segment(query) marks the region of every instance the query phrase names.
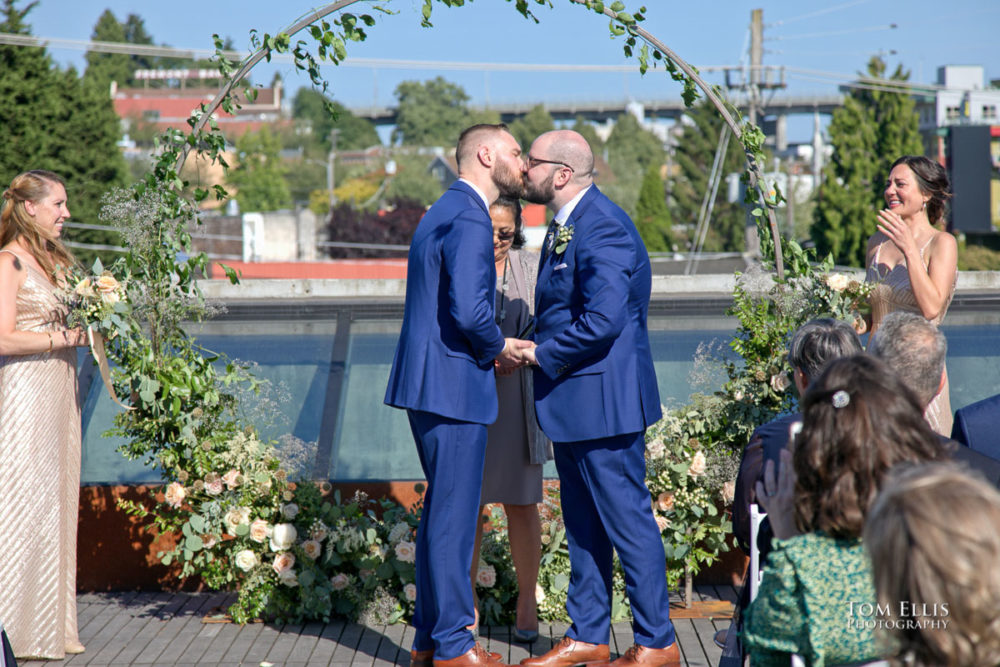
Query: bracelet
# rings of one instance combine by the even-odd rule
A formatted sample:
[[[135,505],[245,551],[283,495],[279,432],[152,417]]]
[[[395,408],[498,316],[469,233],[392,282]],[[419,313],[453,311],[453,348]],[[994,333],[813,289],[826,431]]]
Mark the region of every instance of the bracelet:
[[[49,345],[48,352],[52,352],[53,350],[53,340],[52,333],[48,332]]]

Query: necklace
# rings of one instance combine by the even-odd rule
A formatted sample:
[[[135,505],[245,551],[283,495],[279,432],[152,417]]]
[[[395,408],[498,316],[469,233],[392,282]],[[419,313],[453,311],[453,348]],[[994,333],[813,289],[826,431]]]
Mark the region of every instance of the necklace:
[[[501,292],[499,298],[499,304],[497,307],[496,323],[500,324],[505,320],[506,314],[506,296],[508,288],[508,268],[510,264],[509,254],[505,259],[502,282]]]

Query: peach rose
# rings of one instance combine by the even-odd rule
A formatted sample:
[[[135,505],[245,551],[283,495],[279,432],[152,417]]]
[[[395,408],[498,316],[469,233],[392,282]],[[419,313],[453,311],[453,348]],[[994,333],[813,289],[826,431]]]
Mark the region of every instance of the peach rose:
[[[176,508],[180,507],[186,495],[186,492],[183,486],[177,482],[171,482],[167,487],[165,493],[165,502],[172,507]]]
[[[496,572],[492,565],[486,564],[481,564],[477,572],[476,581],[479,586],[486,588],[492,588],[496,583]]]
[[[341,573],[330,578],[331,586],[333,590],[341,590],[347,587],[349,580],[346,574]]]
[[[294,554],[290,552],[286,551],[280,553],[276,556],[272,566],[275,572],[280,575],[281,573],[292,570],[296,561]]]
[[[657,514],[655,518],[658,528],[661,533],[665,530],[670,526],[670,521],[665,517],[661,515]]]
[[[235,489],[241,484],[241,476],[238,470],[232,469],[222,476],[222,481],[226,484],[229,489]]]
[[[671,511],[674,506],[674,494],[670,492],[663,492],[658,495],[656,503],[657,509],[663,512]]]
[[[322,548],[319,542],[313,539],[303,541],[301,546],[306,555],[312,560],[316,560],[322,553]]]
[[[223,480],[217,473],[209,473],[205,478],[205,490],[210,495],[220,495],[224,489]]]
[[[413,542],[405,541],[400,541],[395,547],[396,558],[402,562],[410,563],[415,561],[415,545]]]
[[[259,518],[253,521],[250,525],[249,535],[250,539],[256,542],[263,543],[267,540],[270,532],[270,526],[266,520]]]

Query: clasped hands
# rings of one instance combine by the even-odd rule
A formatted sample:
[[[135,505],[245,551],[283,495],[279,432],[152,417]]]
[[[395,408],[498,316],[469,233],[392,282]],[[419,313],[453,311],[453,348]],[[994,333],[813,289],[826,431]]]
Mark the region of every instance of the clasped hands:
[[[506,338],[504,348],[495,359],[495,367],[498,375],[510,375],[519,367],[536,364],[534,350],[536,346],[534,342],[515,338]]]

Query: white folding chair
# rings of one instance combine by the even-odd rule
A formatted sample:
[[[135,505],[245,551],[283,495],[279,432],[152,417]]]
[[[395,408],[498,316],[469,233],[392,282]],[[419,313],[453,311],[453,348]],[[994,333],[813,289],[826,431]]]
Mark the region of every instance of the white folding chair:
[[[750,600],[752,601],[756,598],[760,582],[762,576],[759,550],[757,541],[761,524],[767,513],[761,511],[758,503],[752,503],[750,507],[750,573],[748,578],[750,587]]]

